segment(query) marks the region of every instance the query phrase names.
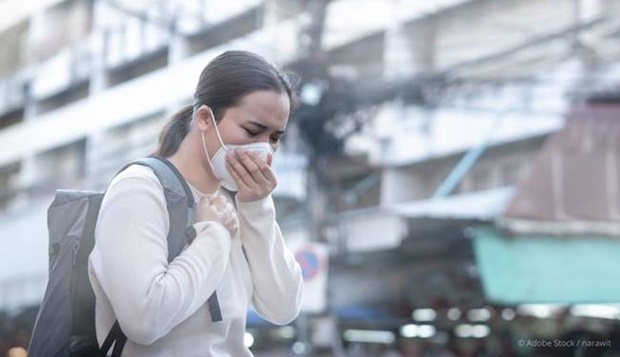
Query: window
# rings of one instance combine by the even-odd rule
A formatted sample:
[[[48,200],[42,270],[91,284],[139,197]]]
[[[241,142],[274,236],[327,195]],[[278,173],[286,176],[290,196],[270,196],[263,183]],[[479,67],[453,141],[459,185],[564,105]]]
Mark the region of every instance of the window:
[[[489,170],[484,168],[475,169],[472,173],[471,184],[471,191],[478,191],[482,190],[489,189],[491,185],[490,174]]]
[[[520,167],[519,163],[511,162],[501,167],[500,176],[500,183],[502,187],[509,186],[513,186],[518,184],[520,176]]]
[[[20,163],[14,163],[4,167],[0,167],[0,210],[5,209],[10,206],[12,200],[16,197],[17,193],[16,189],[18,189],[17,185],[21,167]]]

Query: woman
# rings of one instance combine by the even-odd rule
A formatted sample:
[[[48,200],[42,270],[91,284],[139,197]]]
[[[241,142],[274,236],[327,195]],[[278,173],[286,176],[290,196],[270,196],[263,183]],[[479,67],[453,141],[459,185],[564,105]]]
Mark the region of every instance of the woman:
[[[166,239],[169,223],[162,186],[149,168],[132,165],[114,178],[103,201],[96,229],[96,244],[90,257],[89,272],[96,298],[96,323],[98,340],[101,344],[116,319],[127,338],[122,356],[252,356],[244,341],[247,310],[250,302],[264,319],[276,324],[288,324],[298,315],[302,291],[301,269],[285,245],[277,223],[271,194],[277,183],[270,166],[287,124],[290,110],[294,103],[294,93],[286,76],[262,58],[249,52],[231,51],[222,54],[209,63],[200,76],[192,104],[176,113],[161,135],[158,155],[168,158],[186,180],[198,205],[194,225],[197,236],[180,255],[168,264]],[[213,322],[206,302],[216,290],[223,320]],[[228,191],[238,191],[233,199]]]

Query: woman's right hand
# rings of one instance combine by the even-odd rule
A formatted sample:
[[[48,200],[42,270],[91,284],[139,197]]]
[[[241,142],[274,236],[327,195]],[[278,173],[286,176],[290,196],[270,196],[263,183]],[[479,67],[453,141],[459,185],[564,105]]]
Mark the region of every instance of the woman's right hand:
[[[210,221],[219,223],[227,229],[233,238],[239,227],[237,216],[233,205],[224,198],[220,196],[216,196],[215,198],[210,198],[206,197],[200,200],[197,205],[196,216],[196,221],[201,222]]]

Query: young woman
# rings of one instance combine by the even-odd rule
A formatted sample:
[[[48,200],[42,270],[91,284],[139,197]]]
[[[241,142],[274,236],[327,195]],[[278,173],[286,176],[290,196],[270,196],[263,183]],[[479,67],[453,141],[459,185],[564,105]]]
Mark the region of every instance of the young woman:
[[[96,298],[96,328],[100,345],[117,319],[127,339],[122,356],[224,356],[239,357],[252,355],[244,343],[247,310],[251,303],[262,317],[275,324],[288,324],[298,315],[302,291],[301,269],[285,244],[276,220],[271,193],[278,183],[270,166],[286,126],[295,97],[287,76],[256,54],[240,51],[230,51],[222,54],[209,63],[200,76],[192,104],[176,113],[161,134],[158,155],[168,158],[186,180],[197,203],[195,222],[196,237],[179,256],[168,264],[167,237],[169,220],[162,186],[150,168],[132,165],[114,178],[104,198],[96,227],[96,243],[90,257],[89,272]],[[213,321],[207,301],[215,290],[221,310],[221,321]],[[229,191],[237,191],[233,202]]]

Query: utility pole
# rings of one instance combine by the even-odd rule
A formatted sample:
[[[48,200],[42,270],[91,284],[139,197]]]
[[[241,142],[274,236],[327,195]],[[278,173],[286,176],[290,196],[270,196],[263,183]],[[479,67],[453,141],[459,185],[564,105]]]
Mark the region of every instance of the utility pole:
[[[315,128],[317,132],[305,133],[306,137],[319,134],[323,131],[323,126],[327,118],[321,109],[320,102],[324,93],[319,83],[327,81],[327,72],[325,60],[325,54],[322,48],[322,38],[324,27],[328,0],[303,0],[306,12],[309,16],[309,20],[301,30],[299,36],[299,57],[301,61],[298,69],[301,73],[302,79],[300,86],[302,97],[302,109],[306,114],[303,119],[307,125],[301,124],[301,130],[311,130]],[[320,148],[316,145],[309,145],[310,151],[308,179],[308,208],[310,227],[310,240],[317,241],[320,234],[320,226],[323,219],[322,213],[325,207],[325,198],[321,190],[323,182],[323,175],[320,163],[321,157]],[[304,91],[316,90],[319,102],[305,102]]]
[[[299,127],[302,136],[306,138],[321,134],[326,119],[320,105],[323,94],[320,84],[326,80],[325,55],[322,49],[322,40],[328,0],[301,0],[304,8],[308,21],[302,25],[298,40],[299,46],[298,50],[300,61],[296,69],[300,74],[302,79],[299,85],[301,92],[301,111]],[[308,226],[309,240],[315,242],[319,240],[325,209],[327,205],[323,181],[323,175],[320,163],[322,156],[317,146],[310,143],[309,147],[309,162],[307,174],[307,192],[306,211]],[[298,342],[303,348],[296,351],[305,356],[313,356],[311,341],[311,326],[310,319],[307,313],[302,312],[296,321],[299,333]],[[314,99],[308,99],[307,91],[314,91]]]

